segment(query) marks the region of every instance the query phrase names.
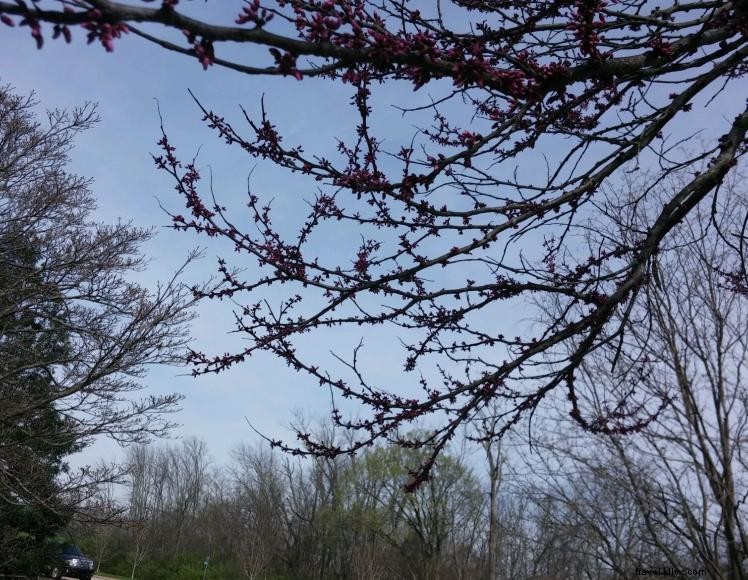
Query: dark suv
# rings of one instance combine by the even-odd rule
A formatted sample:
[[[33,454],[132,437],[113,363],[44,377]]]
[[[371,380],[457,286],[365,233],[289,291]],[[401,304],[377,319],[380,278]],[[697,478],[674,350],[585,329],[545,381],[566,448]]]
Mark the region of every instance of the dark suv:
[[[58,580],[64,577],[76,578],[80,580],[91,580],[94,569],[94,561],[82,553],[78,547],[72,544],[64,544],[59,547],[59,550],[54,562],[50,567],[50,575],[54,580]]]

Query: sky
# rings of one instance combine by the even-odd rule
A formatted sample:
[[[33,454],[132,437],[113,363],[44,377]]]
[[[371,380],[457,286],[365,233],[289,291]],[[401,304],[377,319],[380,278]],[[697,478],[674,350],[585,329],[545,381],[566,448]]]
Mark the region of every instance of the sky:
[[[241,125],[240,105],[257,114],[263,95],[266,108],[284,136],[284,143],[299,144],[322,155],[334,153],[337,136],[348,135],[355,123],[348,90],[319,80],[245,76],[215,66],[204,72],[195,60],[156,48],[133,35],[117,41],[112,55],[99,46],[87,46],[78,30],[71,46],[48,38],[46,48],[38,51],[27,30],[0,28],[0,54],[5,55],[0,82],[12,85],[18,93],[35,92],[42,108],[70,108],[88,101],[97,102],[102,120],[96,127],[79,138],[71,155],[71,170],[94,179],[92,189],[99,200],[98,219],[107,223],[122,219],[158,229],[158,235],[142,249],[150,258],[149,268],[135,278],[149,288],[178,268],[192,247],[205,246],[205,257],[187,271],[186,282],[204,280],[215,271],[215,259],[223,248],[167,228],[170,220],[159,204],[178,213],[183,207],[167,175],[157,172],[150,155],[158,150],[160,108],[168,135],[183,159],[198,153],[199,166],[211,171],[221,204],[242,208],[248,187],[273,197],[281,229],[291,230],[315,190],[282,170],[256,162],[235,148],[226,147],[201,121],[202,114],[189,95],[188,88],[208,107]],[[182,425],[173,432],[174,437],[195,436],[205,439],[217,463],[226,461],[233,445],[257,439],[246,422],[271,437],[290,436],[287,426],[298,408],[311,417],[322,415],[328,409],[329,393],[308,384],[299,384],[299,376],[288,370],[283,362],[261,355],[223,374],[192,378],[185,368],[152,368],[144,381],[148,392],[179,392],[186,396],[179,414],[173,418]],[[375,127],[393,146],[408,142],[414,131],[412,118],[404,119],[393,105],[404,102],[426,104],[430,92],[423,91],[414,98],[410,87],[388,84],[377,88],[374,95]],[[232,322],[231,309],[225,304],[202,303],[192,332],[198,349],[216,353],[233,350],[241,342],[226,333]],[[374,333],[368,335],[369,368],[382,380],[396,382],[400,374],[400,358],[392,365],[396,344],[392,335]],[[305,345],[325,357],[333,348],[347,348],[358,342],[359,333],[344,330]],[[123,452],[113,442],[99,441],[76,460],[82,463],[121,457]],[[215,21],[231,22],[221,11],[231,6],[230,16],[236,12],[234,2],[191,4],[191,8]],[[324,240],[332,252],[346,252],[352,245],[343,231]],[[722,96],[724,107],[714,106],[728,119],[740,85]],[[695,106],[690,127],[708,125],[706,116]],[[263,49],[241,47],[245,51],[255,51],[267,63]]]
[[[238,113],[238,102],[254,109],[263,92],[276,109],[286,111],[299,110],[298,96],[287,81],[248,78],[214,68],[204,73],[195,61],[155,49],[137,38],[123,38],[112,55],[97,46],[86,46],[79,38],[71,47],[57,42],[38,52],[28,34],[3,28],[0,38],[0,51],[14,58],[6,59],[0,75],[1,82],[13,85],[18,93],[35,92],[42,108],[70,108],[89,100],[99,104],[100,124],[79,138],[72,152],[71,170],[94,179],[92,188],[99,201],[98,218],[107,223],[120,219],[159,229],[156,237],[142,249],[151,259],[148,269],[135,279],[150,287],[178,268],[198,240],[165,228],[170,219],[159,207],[159,203],[178,210],[182,208],[169,180],[157,171],[150,157],[160,136],[157,102],[174,143],[185,144],[184,153],[190,156],[201,146],[200,159],[210,160],[219,189],[232,192],[225,197],[240,197],[246,189],[246,178],[254,163],[220,144],[201,122],[201,114],[187,92],[188,88],[217,109]],[[296,388],[292,377],[268,360],[219,375],[195,379],[186,375],[186,368],[152,368],[144,381],[149,391],[179,392],[185,395],[181,412],[173,418],[181,424],[173,435],[204,437],[217,461],[223,461],[233,444],[254,439],[244,417],[272,437],[284,433],[290,408],[297,406],[309,409],[319,407],[309,390]],[[201,344],[209,344],[218,352],[229,349],[232,341],[224,334],[230,323],[229,309],[204,304],[193,327],[193,335]],[[326,113],[320,107],[309,116],[289,113],[290,137],[310,131],[315,118]],[[102,441],[86,451],[80,461],[94,460],[100,456],[121,456],[122,451],[111,442]],[[186,276],[197,281],[212,274],[216,252],[208,250],[204,258]],[[302,108],[309,112],[311,103],[323,103],[321,88],[306,89],[310,101]],[[280,196],[283,192],[283,183],[276,183]]]
[[[0,28],[0,53],[6,56],[0,79],[23,95],[34,91],[40,104],[38,110],[76,107],[87,101],[96,102],[102,122],[78,138],[71,154],[71,171],[93,179],[92,189],[99,202],[96,218],[104,222],[123,220],[158,229],[156,237],[142,248],[150,260],[148,269],[133,278],[149,288],[180,267],[191,247],[205,247],[205,257],[186,272],[186,282],[200,282],[214,273],[216,259],[223,247],[207,246],[191,235],[169,229],[170,218],[159,206],[178,212],[184,210],[168,176],[158,172],[150,156],[158,151],[160,109],[168,135],[184,159],[198,153],[198,161],[206,175],[210,169],[221,202],[230,207],[243,207],[249,182],[253,190],[271,193],[281,229],[290,228],[315,190],[268,164],[257,167],[255,161],[233,148],[227,147],[201,122],[202,115],[187,89],[209,107],[241,125],[240,104],[253,113],[259,112],[261,98],[284,136],[285,143],[301,143],[319,153],[333,155],[336,137],[350,132],[355,122],[347,90],[308,78],[301,83],[290,78],[248,77],[215,66],[204,72],[195,60],[159,49],[132,35],[118,40],[113,54],[106,53],[100,45],[87,46],[78,30],[71,46],[48,38],[45,48],[38,51],[27,30]],[[268,436],[295,439],[287,427],[298,410],[311,418],[320,417],[329,409],[329,393],[304,383],[282,362],[263,355],[222,374],[192,378],[186,368],[150,368],[143,393],[177,391],[185,396],[181,411],[172,418],[182,425],[172,432],[174,437],[196,436],[205,439],[217,463],[225,462],[235,444],[257,440],[247,422]],[[214,354],[235,349],[241,342],[226,332],[232,325],[231,309],[225,304],[202,303],[192,330],[197,348]],[[386,112],[386,119],[377,119],[379,132],[395,143],[407,142],[415,129],[391,106],[412,89],[385,85],[376,92],[374,110]],[[378,341],[373,336],[368,352],[372,369],[384,378],[401,370],[378,363],[388,359],[387,349],[394,344],[391,336]],[[123,457],[123,451],[114,443],[102,439],[72,462],[81,464]],[[355,345],[360,337],[339,332],[312,346],[326,357],[331,348]],[[331,250],[353,247],[347,238],[327,239]],[[216,21],[226,21],[216,8],[231,4],[213,4],[206,16]]]

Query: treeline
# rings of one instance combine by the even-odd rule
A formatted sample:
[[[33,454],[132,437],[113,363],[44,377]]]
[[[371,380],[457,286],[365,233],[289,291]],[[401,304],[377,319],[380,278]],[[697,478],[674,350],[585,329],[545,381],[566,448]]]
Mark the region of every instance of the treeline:
[[[466,442],[441,456],[432,478],[412,494],[403,491],[411,469],[424,456],[421,451],[379,446],[353,457],[309,460],[291,458],[258,445],[236,447],[229,465],[212,465],[205,442],[191,438],[174,445],[134,447],[129,454],[131,474],[126,494],[126,525],[76,524],[70,529],[72,536],[105,572],[144,580],[201,579],[300,580],[422,580],[631,578],[637,568],[663,567],[702,570],[712,578],[740,578],[742,563],[732,571],[728,529],[724,520],[730,500],[718,496],[726,487],[699,486],[706,473],[697,456],[685,463],[676,443],[660,463],[651,456],[665,440],[652,432],[632,443],[619,437],[575,436],[569,426],[557,425],[557,431],[544,433],[533,442],[533,450],[519,440],[475,446]],[[737,530],[744,520],[742,508],[732,511]],[[111,496],[104,512],[111,513],[117,501]]]
[[[262,447],[242,446],[235,450],[231,464],[217,469],[208,463],[206,443],[191,438],[177,446],[132,448],[130,455],[131,476],[128,494],[128,515],[132,525],[125,528],[99,525],[76,528],[79,543],[100,562],[104,571],[150,579],[201,577],[204,558],[209,557],[208,578],[432,578],[436,577],[475,578],[482,565],[481,547],[485,505],[482,485],[463,457],[448,453],[439,463],[433,479],[412,495],[403,491],[408,466],[418,461],[419,451],[379,447],[352,458],[306,462],[282,456]]]
[[[478,458],[454,451],[441,457],[432,479],[412,494],[404,491],[409,469],[417,465],[424,453],[392,447],[375,447],[355,457],[303,461],[286,457],[259,446],[242,446],[235,450],[231,464],[218,468],[209,464],[206,443],[192,438],[174,446],[132,448],[130,455],[131,473],[127,507],[130,526],[122,527],[99,525],[74,528],[73,535],[106,572],[148,579],[202,577],[204,559],[209,558],[207,578],[290,579],[474,579],[484,577],[487,571],[489,508],[486,480],[470,465]],[[507,489],[498,496],[499,514],[496,569],[512,577],[567,577],[568,571],[589,568],[590,560],[580,553],[569,554],[568,542],[559,542],[559,527],[546,517],[543,502],[511,491],[515,483],[498,482]]]

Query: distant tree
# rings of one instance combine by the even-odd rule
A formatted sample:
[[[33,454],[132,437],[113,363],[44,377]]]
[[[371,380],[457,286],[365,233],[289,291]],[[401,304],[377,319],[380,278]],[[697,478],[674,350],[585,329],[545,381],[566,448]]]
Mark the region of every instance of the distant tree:
[[[350,93],[358,123],[331,158],[285,142],[263,106],[260,119],[248,117],[247,135],[202,104],[205,121],[228,143],[310,179],[319,191],[309,198],[309,213],[296,234],[288,236],[275,226],[269,199],[252,192],[248,202],[252,230],[204,192],[196,164],[180,162],[166,134],[156,164],[170,175],[186,201],[187,215],[173,215],[174,227],[225,239],[237,253],[256,259],[260,268],[242,271],[220,260],[221,289],[199,295],[209,299],[232,297],[237,304],[237,328],[250,341],[231,354],[191,353],[197,372],[217,372],[242,362],[258,351],[270,351],[300,373],[369,409],[362,419],[347,419],[334,409],[335,421],[359,434],[347,446],[332,447],[300,431],[299,452],[330,456],[357,450],[380,438],[394,440],[400,427],[419,416],[439,418],[424,439],[399,442],[431,450],[409,484],[414,488],[427,479],[437,455],[465,422],[495,399],[504,406],[492,437],[500,437],[552,393],[561,391],[573,419],[590,430],[604,425],[623,434],[643,427],[658,412],[660,401],[623,420],[585,417],[578,403],[576,378],[582,362],[596,349],[621,338],[620,318],[638,304],[652,278],[656,256],[678,223],[717,190],[728,172],[745,152],[748,113],[740,95],[727,119],[711,97],[735,86],[746,73],[748,50],[748,0],[666,1],[655,6],[645,0],[457,0],[422,4],[396,0],[291,0],[236,2],[236,23],[224,27],[189,17],[190,3],[162,0],[159,5],[105,0],[0,2],[3,22],[27,28],[40,48],[50,32],[69,41],[76,28],[111,52],[117,38],[128,31],[162,48],[197,58],[203,67],[222,66],[243,74],[322,78]],[[378,384],[364,372],[363,351],[346,358],[353,372],[341,373],[323,361],[308,359],[296,340],[307,333],[348,326],[365,328],[390,325],[402,340],[402,385]],[[651,218],[628,236],[602,235],[587,248],[579,243],[591,213],[610,225],[617,217],[602,212],[611,185],[634,166],[658,167],[661,171],[640,192],[647,201],[658,179],[674,171],[691,170],[680,188],[657,200]],[[397,83],[431,91],[428,97],[402,105],[404,112],[432,112],[434,122],[401,145],[387,146],[370,103],[379,83]],[[519,331],[500,305],[527,304],[527,297],[561,301],[563,308],[540,328]],[[328,231],[343,232],[356,244],[320,254],[314,243]],[[244,61],[236,49],[222,54],[223,45],[268,46],[270,58]],[[707,126],[704,147],[691,155],[680,152],[673,145]]]
[[[189,299],[174,278],[153,293],[126,279],[144,263],[138,247],[151,236],[150,232],[127,224],[105,225],[93,222],[94,201],[86,180],[67,172],[68,152],[77,133],[90,127],[96,120],[94,109],[88,105],[70,112],[51,111],[44,127],[35,117],[32,98],[15,95],[8,87],[1,87],[0,96],[0,560],[10,557],[9,569],[17,573],[21,562],[14,555],[25,554],[27,568],[35,564],[31,554],[62,527],[75,512],[85,515],[83,504],[95,494],[100,483],[116,480],[122,474],[117,466],[71,471],[64,458],[90,444],[95,436],[107,435],[120,442],[141,441],[164,432],[171,426],[164,414],[175,409],[181,396],[175,394],[137,399],[131,395],[142,387],[138,380],[148,365],[179,362],[187,336]]]
[[[398,449],[378,446],[362,455],[352,468],[356,478],[350,481],[370,495],[369,502],[377,516],[366,528],[384,546],[389,548],[385,563],[386,577],[402,577],[427,580],[479,578],[482,571],[474,560],[484,527],[484,502],[478,480],[462,458],[451,450],[441,456],[434,469],[432,478],[412,493],[406,493],[404,485],[409,478],[408,467],[421,461],[428,450]],[[349,491],[354,497],[362,494],[354,488]]]
[[[199,575],[205,555],[211,555],[209,576],[218,580],[289,578],[308,580],[483,580],[482,539],[486,535],[485,504],[480,483],[462,456],[450,450],[440,457],[432,479],[414,493],[405,493],[402,482],[409,477],[408,468],[424,451],[375,446],[353,457],[323,458],[290,458],[265,445],[237,446],[230,462],[221,467],[205,463],[206,447],[201,441],[191,440],[176,446],[135,445],[128,449],[131,468],[121,503],[128,511],[129,525],[114,529],[111,538],[98,538],[96,530],[75,528],[82,544],[92,549],[104,539],[108,545],[104,572],[138,578],[180,579]],[[500,541],[509,544],[504,537],[521,538],[509,524],[509,510],[505,510]],[[309,426],[325,439],[334,435],[327,424]],[[184,517],[184,499],[198,508]],[[179,482],[193,481],[194,485],[173,487]]]
[[[273,560],[283,552],[284,526],[287,515],[285,507],[286,491],[277,455],[267,448],[253,448],[242,446],[235,450],[233,458],[235,465],[232,470],[233,498],[229,506],[228,521],[225,525],[232,530],[230,541],[233,555],[239,564],[244,578],[251,580],[266,577]]]
[[[115,484],[107,483],[101,487],[95,498],[86,504],[86,510],[90,517],[82,521],[77,520],[72,522],[68,529],[68,531],[85,553],[91,556],[96,563],[96,574],[100,571],[102,564],[106,568],[117,547],[116,545],[118,537],[121,533],[121,527],[117,524],[121,523],[121,516],[127,509],[117,497]]]
[[[608,429],[596,434],[581,433],[578,428],[551,423],[543,427],[528,462],[541,477],[529,478],[538,483],[518,493],[546,499],[548,518],[567,544],[567,551],[590,552],[603,567],[590,577],[629,578],[642,563],[678,569],[702,568],[711,579],[745,580],[748,555],[748,514],[742,498],[748,497],[748,463],[746,459],[748,420],[748,390],[745,379],[748,363],[745,296],[735,291],[734,278],[724,273],[735,271],[735,236],[723,235],[742,231],[745,199],[743,174],[733,171],[725,181],[720,202],[731,209],[699,208],[679,225],[657,258],[656,279],[644,291],[645,301],[620,322],[625,325],[625,340],[599,349],[579,370],[579,404],[605,427],[613,412],[623,418],[652,399],[668,401],[658,420],[625,438]],[[648,205],[631,203],[640,196],[642,179],[631,177],[611,211],[616,211],[624,224],[647,222]],[[666,196],[681,186],[686,177],[677,175],[661,184],[655,196]],[[630,406],[614,406],[624,392],[629,393]]]
[[[641,514],[644,539],[657,548],[658,560],[675,568],[704,568],[713,579],[737,580],[748,577],[745,565],[748,554],[748,514],[743,499],[748,496],[748,439],[748,389],[744,380],[748,366],[748,336],[746,332],[746,301],[723,273],[734,270],[735,256],[732,239],[722,233],[741,231],[746,200],[743,174],[735,172],[724,182],[721,202],[731,209],[708,217],[712,210],[700,209],[675,230],[671,247],[658,258],[657,280],[646,291],[646,307],[633,312],[616,366],[610,365],[614,353],[607,348],[590,360],[582,378],[586,402],[597,412],[611,403],[593,395],[589,384],[605,379],[612,393],[635,386],[638,400],[657,397],[670,401],[660,420],[626,442],[611,436],[605,447],[621,467],[616,486],[627,491]],[[666,191],[681,184],[680,178],[662,187]],[[637,218],[642,219],[646,212],[640,207]]]
[[[482,448],[486,462],[488,481],[488,529],[486,541],[486,580],[499,580],[501,573],[499,566],[500,528],[500,502],[504,465],[506,459],[505,454],[502,450],[502,440],[496,441],[493,436],[496,430],[496,422],[500,420],[501,411],[493,405],[483,410],[480,419],[475,422],[475,434],[469,438],[478,443]]]

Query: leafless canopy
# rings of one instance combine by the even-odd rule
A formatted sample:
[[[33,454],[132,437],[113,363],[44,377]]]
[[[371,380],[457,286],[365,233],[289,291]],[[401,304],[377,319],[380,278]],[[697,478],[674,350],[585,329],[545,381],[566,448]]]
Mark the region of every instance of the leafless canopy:
[[[156,164],[172,176],[187,205],[187,215],[174,215],[174,226],[227,240],[240,253],[255,257],[259,266],[248,279],[223,260],[219,264],[223,287],[203,298],[234,298],[238,328],[250,342],[238,352],[217,356],[196,351],[190,356],[198,372],[217,372],[245,360],[258,350],[270,351],[310,379],[370,409],[362,419],[349,419],[333,408],[335,421],[359,433],[350,447],[329,447],[302,431],[300,452],[327,456],[353,451],[380,438],[397,440],[400,426],[419,417],[435,416],[434,429],[422,439],[400,443],[430,447],[433,453],[414,477],[415,486],[426,478],[438,451],[491,400],[503,402],[502,420],[490,437],[497,437],[532,411],[550,392],[566,389],[571,415],[585,428],[624,432],[641,428],[658,408],[631,411],[622,400],[614,417],[585,417],[577,403],[574,373],[590,351],[620,339],[624,327],[614,320],[631,308],[650,279],[654,258],[676,224],[713,193],[745,150],[748,113],[741,102],[725,121],[711,99],[718,92],[735,88],[746,71],[748,10],[747,0],[651,3],[645,0],[456,0],[420,6],[397,0],[237,2],[235,24],[216,25],[190,17],[189,3],[165,0],[158,6],[102,0],[37,1],[31,4],[0,2],[4,22],[27,27],[40,47],[50,31],[69,40],[79,27],[110,51],[121,34],[132,32],[162,48],[197,58],[204,68],[215,65],[250,74],[322,77],[353,92],[352,105],[360,118],[353,139],[341,140],[336,157],[330,159],[285,143],[264,108],[260,119],[247,118],[246,134],[205,107],[205,119],[229,145],[308,177],[319,190],[309,201],[309,215],[294,237],[279,233],[267,200],[252,192],[248,207],[256,228],[245,228],[203,190],[198,168],[180,161],[165,134]],[[351,373],[339,375],[319,361],[307,359],[296,343],[301,334],[346,326],[392,326],[402,341],[403,385],[377,384],[364,375],[357,354],[345,358]],[[661,171],[640,193],[645,200],[668,172],[687,171],[689,178],[657,207],[649,222],[625,238],[608,234],[603,207],[608,187],[627,169],[641,164]],[[400,148],[385,150],[372,117],[370,98],[378,83],[398,81],[443,95],[402,105],[406,111],[432,111],[434,123]],[[561,300],[561,313],[531,334],[501,323],[502,304],[525,304],[528,300]],[[350,228],[352,249],[321,256],[313,243],[326,228]],[[224,59],[220,50],[227,43],[267,46],[270,56],[266,63]],[[686,156],[675,149],[686,125],[698,131],[707,118],[714,119],[700,151]],[[600,227],[595,244],[584,246],[581,233],[591,217]],[[468,107],[469,127],[447,115],[453,104]],[[184,32],[186,41],[173,40],[170,29]],[[420,396],[403,395],[414,387],[423,389]]]
[[[62,454],[81,449],[101,434],[123,442],[142,441],[165,432],[171,426],[165,414],[176,409],[180,394],[135,396],[142,387],[139,379],[149,365],[180,362],[188,336],[189,296],[174,278],[152,292],[127,279],[144,264],[139,247],[152,233],[125,223],[105,225],[91,219],[95,204],[88,181],[65,170],[74,137],[97,121],[93,105],[70,111],[49,111],[45,124],[36,120],[33,98],[15,95],[8,87],[0,88],[0,351],[0,502],[68,509],[87,499],[99,483],[117,477],[117,469],[88,469],[68,474],[57,486],[48,489],[29,450],[59,448]],[[48,421],[40,420],[46,412],[53,414]]]

